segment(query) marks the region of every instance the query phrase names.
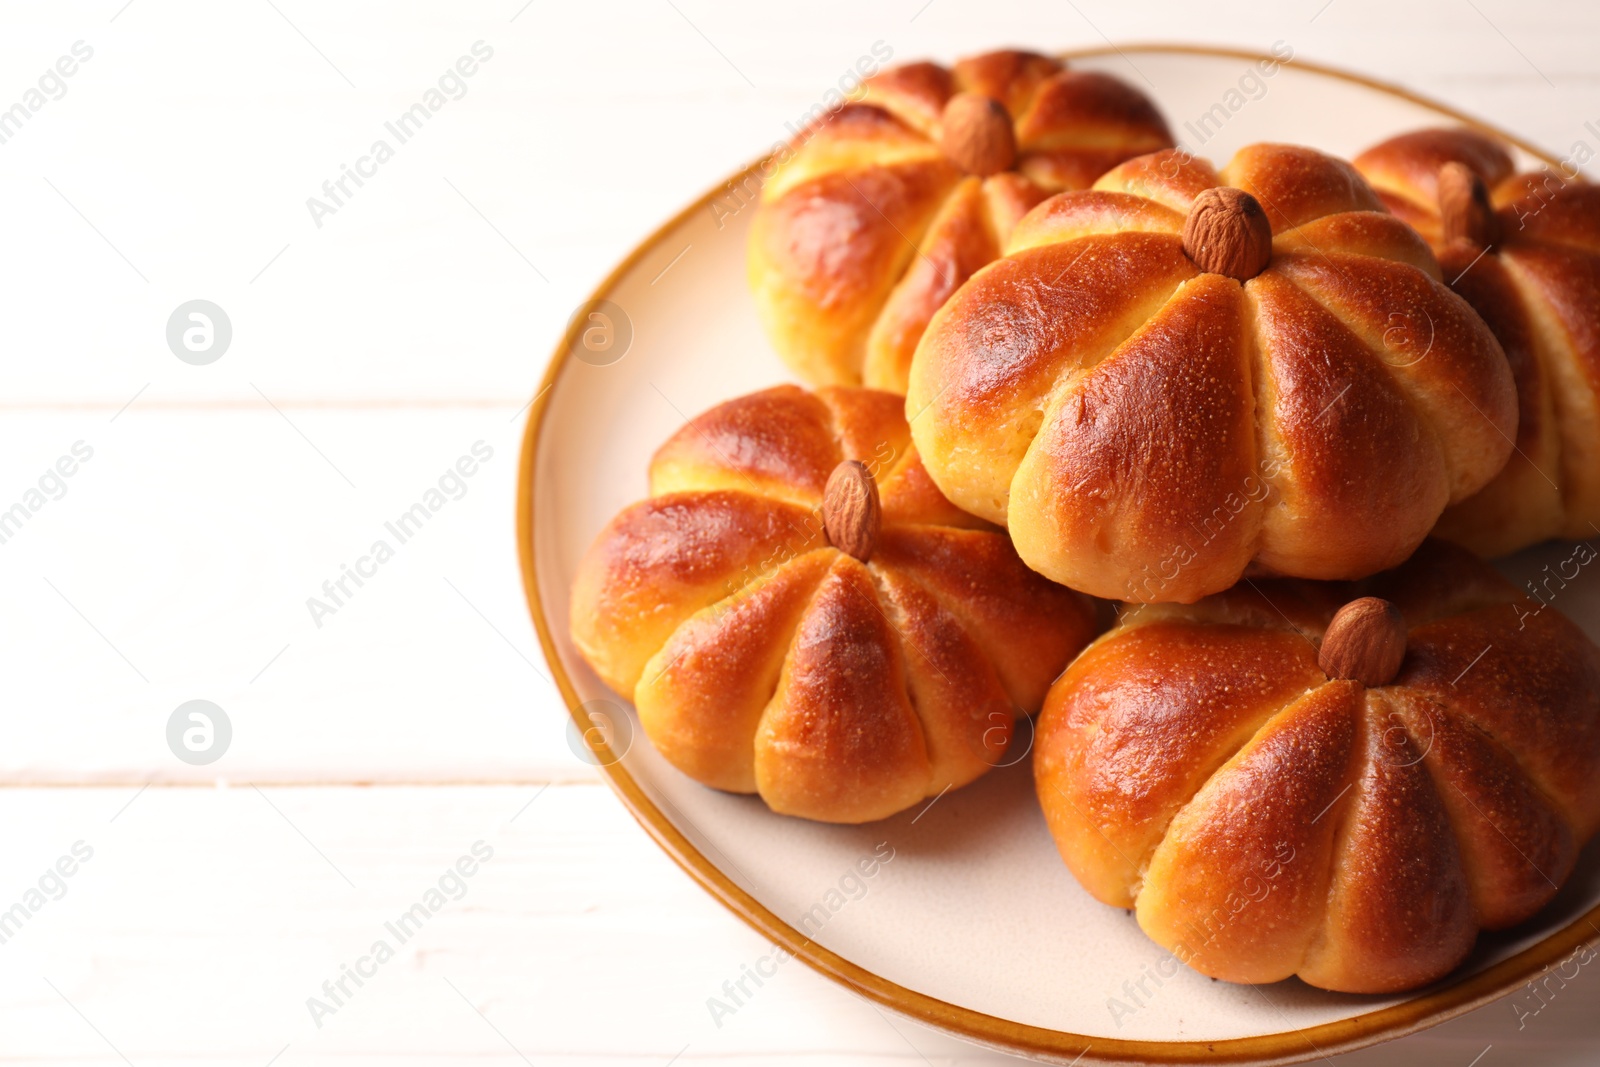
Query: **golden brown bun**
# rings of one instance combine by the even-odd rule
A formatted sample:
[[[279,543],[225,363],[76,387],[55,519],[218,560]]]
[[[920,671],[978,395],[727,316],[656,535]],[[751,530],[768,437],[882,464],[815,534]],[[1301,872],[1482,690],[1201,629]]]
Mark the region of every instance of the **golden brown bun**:
[[[1551,538],[1586,538],[1600,534],[1600,273],[1600,188],[1568,180],[1559,171],[1515,175],[1508,149],[1493,137],[1465,128],[1435,128],[1397,136],[1363,153],[1355,162],[1394,212],[1415,227],[1434,247],[1451,287],[1468,300],[1496,333],[1512,366],[1520,399],[1516,451],[1502,472],[1479,493],[1445,511],[1436,533],[1491,557]],[[1470,240],[1445,240],[1441,220],[1438,179],[1440,168],[1450,163],[1463,164],[1482,179],[1495,205],[1499,234],[1487,251]]]
[[[1016,711],[1036,712],[1051,681],[1096,632],[1094,608],[1086,598],[1042,579],[1020,563],[1003,532],[956,509],[937,492],[911,447],[899,395],[863,389],[781,386],[721,404],[688,423],[657,452],[651,467],[651,497],[622,511],[598,537],[578,568],[570,609],[570,630],[580,653],[609,686],[634,700],[644,732],[671,763],[706,786],[759,795],[776,811],[835,823],[884,818],[946,788],[966,784],[1003,760]],[[877,482],[883,522],[865,563],[830,546],[819,511],[830,473],[846,459],[865,463]]]
[[[898,66],[866,80],[862,97],[805,130],[778,156],[780,163],[764,185],[750,240],[748,276],[772,344],[798,374],[814,384],[861,384],[904,393],[910,358],[931,314],[968,276],[998,255],[1000,245],[1021,215],[1054,191],[1083,188],[1120,161],[1173,143],[1164,120],[1144,94],[1108,75],[1067,70],[1056,59],[1005,50],[963,60],[950,69],[930,62]],[[940,148],[945,105],[958,93],[976,93],[998,102],[1009,113],[1016,152],[1012,166],[988,175],[966,173]]]
[[[1101,902],[1135,910],[1142,929],[1181,960],[1215,979],[1264,984],[1296,975],[1315,986],[1346,992],[1394,992],[1438,979],[1462,961],[1479,931],[1522,923],[1550,900],[1571,871],[1578,850],[1600,827],[1600,652],[1570,620],[1519,593],[1468,551],[1431,540],[1402,567],[1356,584],[1275,580],[1246,584],[1191,606],[1151,605],[1128,609],[1120,624],[1085,651],[1052,689],[1038,725],[1034,767],[1038,793],[1062,856],[1079,881]],[[1336,607],[1365,594],[1386,597],[1400,609],[1409,636],[1398,676],[1380,688],[1328,677],[1318,666],[1318,646]]]
[[[1231,586],[1246,572],[1350,580],[1399,564],[1416,548],[1446,505],[1476,492],[1505,464],[1516,425],[1515,388],[1501,347],[1471,308],[1440,282],[1437,261],[1417,234],[1390,214],[1350,165],[1304,147],[1260,145],[1244,148],[1220,174],[1177,149],[1144,156],[1115,168],[1087,191],[1059,194],[1020,221],[1001,258],[975,275],[936,313],[915,355],[907,400],[914,440],[934,481],[957,506],[1008,527],[1021,557],[1043,575],[1094,595],[1128,600],[1189,602]],[[1271,223],[1270,261],[1249,281],[1201,271],[1186,253],[1182,235],[1191,203],[1218,185],[1251,193]]]

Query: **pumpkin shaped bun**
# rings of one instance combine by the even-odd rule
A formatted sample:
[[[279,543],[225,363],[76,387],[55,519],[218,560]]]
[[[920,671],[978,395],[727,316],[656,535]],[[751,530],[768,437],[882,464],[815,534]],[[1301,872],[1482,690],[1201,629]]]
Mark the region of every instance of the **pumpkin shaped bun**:
[[[1002,258],[974,275],[935,315],[914,357],[907,402],[914,440],[932,478],[957,506],[1008,527],[1022,559],[1047,577],[1097,596],[1127,600],[1188,602],[1228,588],[1247,573],[1350,580],[1399,564],[1419,545],[1446,506],[1476,492],[1504,466],[1516,428],[1515,390],[1503,351],[1476,313],[1442,283],[1438,263],[1420,236],[1391,214],[1351,165],[1307,148],[1263,143],[1242,149],[1222,172],[1176,149],[1122,163],[1085,191],[1063,193],[1038,206],[1014,228]]]
[[[1405,565],[1356,584],[1271,580],[1247,584],[1191,605],[1139,605],[1078,658],[1052,690],[1039,721],[1034,764],[1038,794],[1061,855],[1086,890],[1106,904],[1133,909],[1143,930],[1180,960],[1212,978],[1259,984],[1295,976],[1324,989],[1358,993],[1392,993],[1439,979],[1464,960],[1480,930],[1513,927],[1546,905],[1573,869],[1577,852],[1600,826],[1600,650],[1568,619],[1520,592],[1461,547],[1431,540]]]
[[[1517,175],[1507,147],[1493,137],[1468,128],[1432,128],[1397,136],[1359,155],[1355,162],[1393,213],[1406,220],[1433,246],[1449,284],[1478,311],[1502,343],[1516,379],[1519,401],[1517,450],[1501,473],[1483,490],[1444,512],[1437,533],[1485,555],[1498,556],[1549,538],[1586,538],[1600,534],[1600,189],[1551,170]]]
[[[862,384],[904,393],[909,361],[930,315],[972,272],[994,259],[1016,220],[1053,192],[1084,188],[1117,163],[1173,143],[1164,120],[1145,95],[1109,75],[1068,69],[1057,60],[1026,52],[998,51],[964,59],[950,68],[924,61],[890,68],[864,81],[861,96],[797,135],[762,188],[749,246],[749,276],[759,310],[774,346],[797,373],[814,384]]]
[[[719,790],[759,794],[774,811],[849,824],[882,818],[974,779],[1005,759],[1015,714],[1036,712],[1052,680],[1096,632],[1096,611],[1087,598],[1045,580],[1021,564],[1004,532],[956,509],[934,488],[911,447],[900,395],[862,389],[782,386],[723,403],[693,420],[660,447],[650,467],[650,497],[622,511],[599,536],[577,569],[569,625],[579,652],[609,686],[634,701],[643,730],[663,756],[686,775]]]

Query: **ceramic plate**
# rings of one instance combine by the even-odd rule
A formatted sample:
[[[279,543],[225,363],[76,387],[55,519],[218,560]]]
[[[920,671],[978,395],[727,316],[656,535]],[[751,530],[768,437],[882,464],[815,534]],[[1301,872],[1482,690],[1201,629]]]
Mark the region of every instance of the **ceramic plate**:
[[[1328,994],[1294,981],[1259,988],[1214,982],[1186,969],[1164,977],[1164,955],[1125,913],[1094,902],[1060,862],[1034,799],[1027,758],[896,818],[860,827],[840,827],[775,816],[758,800],[704,789],[667,765],[638,732],[631,713],[580,660],[567,635],[568,586],[582,553],[614,512],[647,493],[646,466],[653,449],[692,415],[728,398],[792,379],[760,331],[745,281],[745,240],[760,172],[754,167],[725,181],[643,242],[593,294],[602,318],[579,317],[555,354],[532,408],[522,457],[519,539],[530,606],[543,646],[576,723],[590,728],[585,702],[610,701],[616,726],[587,730],[597,758],[619,796],[650,834],[699,883],[778,947],[881,1006],[991,1047],[1065,1063],[1291,1063],[1357,1048],[1441,1022],[1512,990],[1597,935],[1600,919],[1600,853],[1591,848],[1562,896],[1531,926],[1484,938],[1467,964],[1441,984],[1397,998]],[[1269,78],[1252,78],[1263,56],[1185,47],[1129,47],[1068,55],[1075,67],[1113,72],[1152,93],[1184,147],[1221,165],[1238,147],[1257,141],[1296,141],[1347,156],[1385,137],[1419,126],[1471,120],[1394,88],[1298,62],[1282,66]],[[1600,636],[1600,601],[1575,584],[1558,606]],[[1551,546],[1502,565],[1519,583],[1571,550]],[[1523,166],[1549,161],[1523,147]]]

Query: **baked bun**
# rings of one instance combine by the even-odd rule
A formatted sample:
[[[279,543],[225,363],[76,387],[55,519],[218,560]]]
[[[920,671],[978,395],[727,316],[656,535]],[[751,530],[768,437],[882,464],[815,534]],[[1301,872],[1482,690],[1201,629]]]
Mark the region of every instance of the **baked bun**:
[[[911,355],[931,314],[972,272],[992,260],[1017,219],[1048,195],[1066,189],[1081,189],[1122,160],[1173,144],[1165,122],[1146,96],[1110,75],[1070,70],[1054,59],[1025,52],[998,51],[966,59],[949,68],[928,61],[893,67],[865,81],[861,97],[796,135],[762,189],[749,246],[749,278],[771,342],[796,372],[814,384],[862,384],[903,393]]]
[[[1128,609],[1118,625],[1083,653],[1052,689],[1039,722],[1034,764],[1038,794],[1060,853],[1083,886],[1101,902],[1135,910],[1140,927],[1179,959],[1210,977],[1258,984],[1296,976],[1319,988],[1358,993],[1395,992],[1440,978],[1464,960],[1479,930],[1509,927],[1535,915],[1571,873],[1578,850],[1600,825],[1600,650],[1568,619],[1521,594],[1464,548],[1429,540],[1407,564],[1356,584],[1276,580],[1247,584],[1190,606],[1148,605]]]
[[[1008,527],[1021,557],[1041,574],[1094,595],[1127,600],[1191,602],[1253,574],[1352,580],[1400,563],[1420,544],[1444,508],[1482,488],[1506,462],[1516,425],[1515,387],[1500,345],[1472,309],[1441,282],[1439,266],[1421,237],[1392,215],[1349,164],[1307,148],[1267,144],[1245,147],[1221,173],[1178,149],[1151,154],[1116,167],[1087,191],[1063,193],[1035,208],[1014,230],[1002,258],[973,276],[935,315],[915,355],[907,400],[915,442],[934,481],[960,507]]]
[[[1036,712],[1051,681],[1096,632],[1094,607],[1086,598],[1039,578],[1018,560],[1004,533],[957,509],[937,492],[911,448],[900,396],[857,388],[803,389],[784,385],[723,403],[686,424],[653,457],[650,498],[625,509],[602,532],[580,564],[571,599],[570,630],[580,653],[610,687],[634,701],[644,731],[668,762],[708,787],[760,795],[776,812],[851,824],[886,817],[945,789],[968,783],[1004,759],[1016,712]]]
[[[1585,538],[1600,534],[1600,189],[1551,170],[1517,175],[1507,147],[1493,137],[1468,128],[1434,128],[1397,136],[1363,153],[1354,161],[1392,211],[1415,227],[1433,247],[1453,289],[1468,300],[1495,332],[1508,357],[1518,387],[1519,419],[1515,453],[1500,474],[1480,492],[1446,510],[1435,532],[1485,555],[1498,556],[1549,538]]]

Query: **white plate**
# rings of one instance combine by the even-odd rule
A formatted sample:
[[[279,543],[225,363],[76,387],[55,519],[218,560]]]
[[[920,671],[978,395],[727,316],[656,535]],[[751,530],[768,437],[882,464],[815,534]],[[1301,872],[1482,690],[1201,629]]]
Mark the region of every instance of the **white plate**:
[[[985,1044],[1060,1062],[1288,1063],[1356,1048],[1434,1024],[1508,992],[1598,934],[1600,851],[1591,848],[1560,899],[1528,928],[1483,938],[1471,960],[1446,982],[1405,997],[1357,997],[1326,993],[1293,981],[1262,988],[1216,983],[1186,969],[1158,984],[1144,976],[1163,956],[1129,916],[1097,903],[1078,887],[1057,856],[1033,797],[1027,759],[920,809],[864,827],[840,827],[775,816],[758,800],[706,790],[668,766],[627,719],[597,757],[624,802],[663,848],[714,895],[782,948],[883,1006]],[[731,178],[648,238],[596,291],[616,329],[609,350],[595,354],[568,331],[531,411],[523,460],[519,539],[531,608],[548,658],[578,723],[584,701],[615,698],[575,654],[565,625],[571,576],[589,542],[616,511],[645,494],[648,456],[688,418],[720,401],[791,379],[759,328],[745,282],[745,241],[754,168]],[[1131,47],[1070,55],[1073,66],[1114,72],[1152,93],[1183,146],[1221,166],[1238,147],[1257,141],[1296,141],[1346,156],[1397,132],[1466,118],[1392,88],[1302,63],[1282,66],[1252,94],[1256,55],[1182,47]],[[1600,600],[1576,585],[1559,607],[1600,636]],[[1505,562],[1504,570],[1519,581],[1570,550],[1552,546]],[[860,860],[891,852],[867,879],[856,873]],[[1227,120],[1199,125],[1218,102]],[[1138,1007],[1113,1018],[1112,997]],[[1536,165],[1545,159],[1524,148],[1520,164]]]

